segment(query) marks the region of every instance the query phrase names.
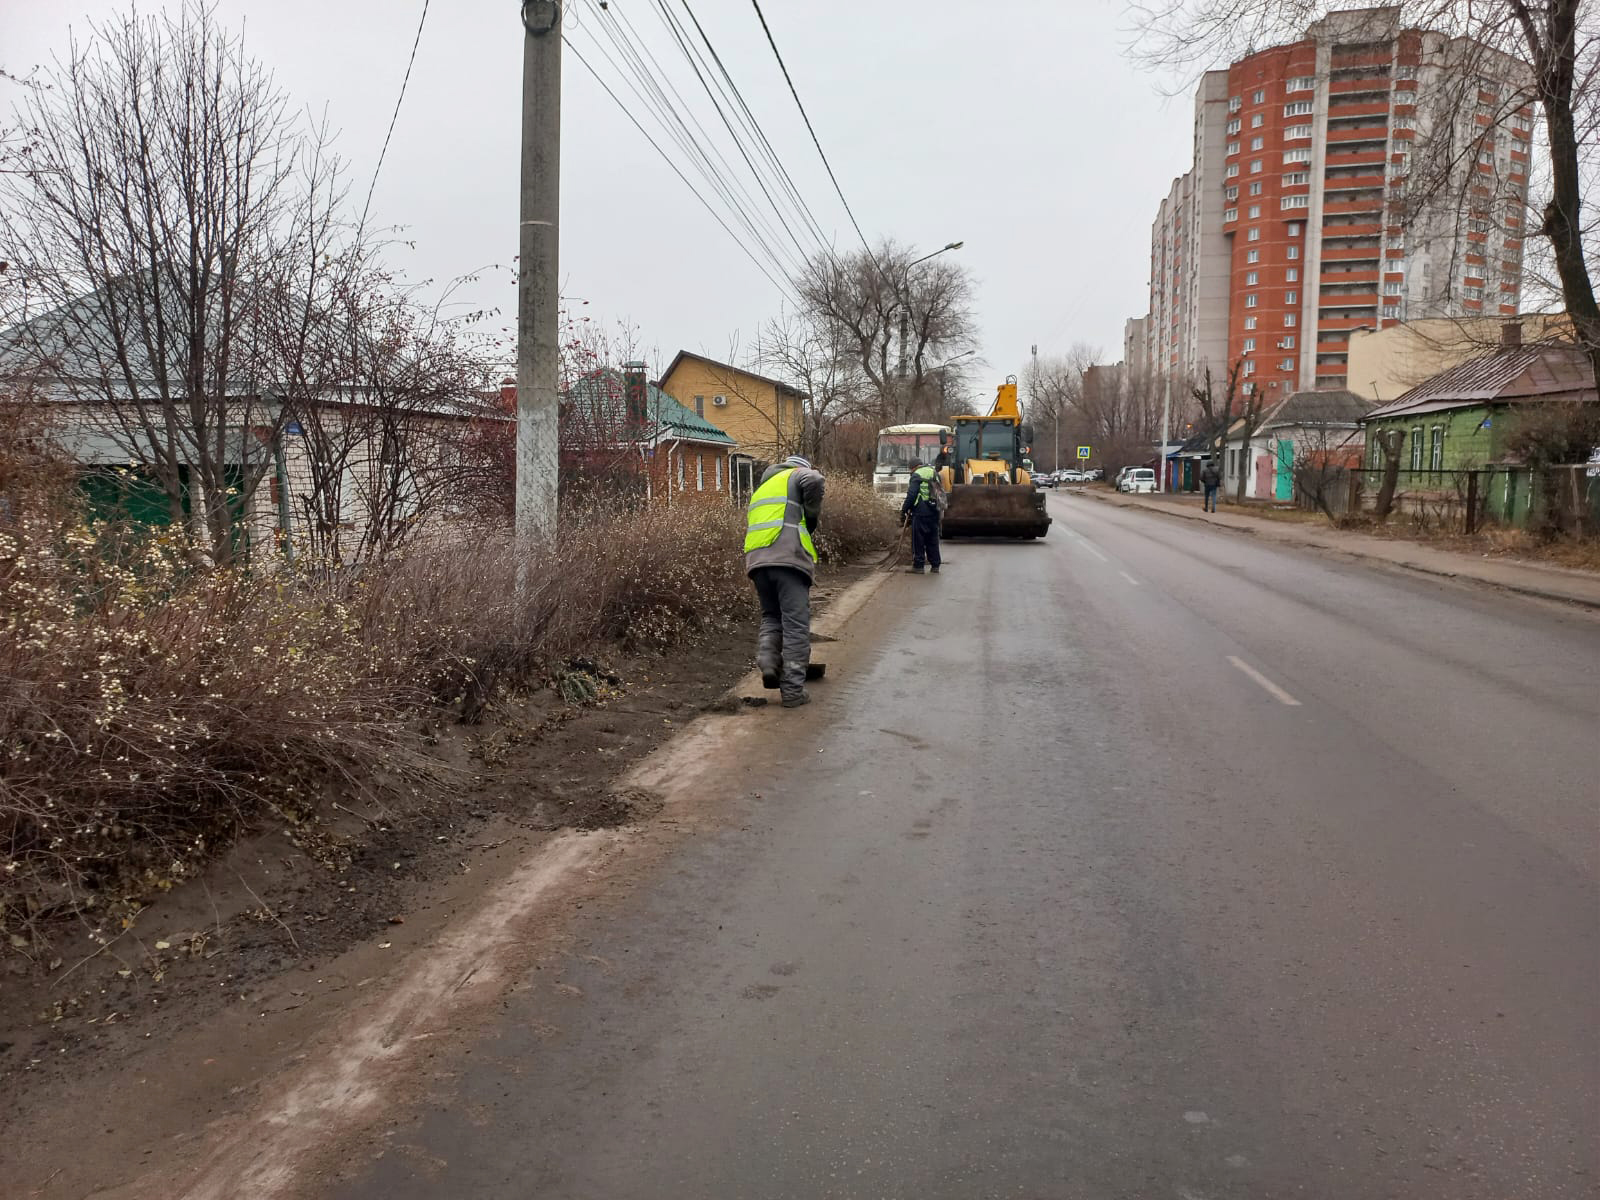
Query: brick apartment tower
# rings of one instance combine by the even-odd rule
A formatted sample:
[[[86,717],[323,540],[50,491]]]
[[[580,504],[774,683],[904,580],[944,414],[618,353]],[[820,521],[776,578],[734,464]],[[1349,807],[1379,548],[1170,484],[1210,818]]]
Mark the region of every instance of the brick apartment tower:
[[[1296,389],[1364,387],[1346,376],[1350,331],[1425,317],[1507,316],[1518,311],[1532,113],[1514,94],[1517,62],[1444,35],[1400,28],[1398,7],[1335,12],[1310,27],[1301,41],[1264,50],[1204,76],[1195,99],[1194,163],[1160,206],[1151,237],[1150,309],[1142,341],[1150,374],[1197,380],[1209,366],[1219,385],[1235,361],[1248,388],[1283,397]],[[1452,181],[1419,201],[1405,192],[1412,165],[1434,153],[1454,161]],[[1483,136],[1476,155],[1460,151]]]

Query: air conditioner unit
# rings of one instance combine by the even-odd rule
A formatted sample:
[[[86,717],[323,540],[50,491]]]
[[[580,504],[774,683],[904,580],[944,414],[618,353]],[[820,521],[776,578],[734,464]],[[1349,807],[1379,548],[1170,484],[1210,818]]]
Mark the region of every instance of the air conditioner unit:
[[[714,407],[723,407],[727,405],[727,398],[723,395],[717,395],[712,398],[712,403]]]

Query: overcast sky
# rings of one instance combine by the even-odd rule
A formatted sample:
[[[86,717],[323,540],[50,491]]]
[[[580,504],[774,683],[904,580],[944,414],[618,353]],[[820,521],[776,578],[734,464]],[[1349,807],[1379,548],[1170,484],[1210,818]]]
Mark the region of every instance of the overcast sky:
[[[962,239],[961,259],[976,275],[982,352],[994,381],[1022,369],[1033,343],[1049,354],[1082,340],[1120,358],[1123,320],[1145,311],[1149,225],[1159,201],[1190,159],[1191,105],[1125,59],[1127,16],[1119,0],[764,0],[763,9],[844,191],[868,238],[891,235],[924,251]],[[636,324],[658,369],[680,347],[724,357],[779,309],[784,300],[568,51],[564,63],[562,261],[563,293],[590,301],[585,312]],[[416,248],[396,250],[393,261],[412,280],[446,280],[495,263],[509,268],[516,250],[521,31],[516,0],[432,0],[393,140],[376,187],[372,220],[403,227]],[[219,11],[298,104],[329,114],[363,195],[395,104],[423,0],[220,0]],[[749,0],[689,0],[712,42],[822,227],[841,249],[860,245],[811,145]],[[597,0],[568,0],[567,35],[658,136],[649,116],[596,47],[616,53],[600,29],[621,11],[732,162],[738,158],[651,0],[610,0],[612,14],[601,14]],[[126,8],[98,0],[0,0],[0,65],[15,73],[66,51],[70,31]],[[514,287],[504,270],[461,292],[465,302],[514,310]]]

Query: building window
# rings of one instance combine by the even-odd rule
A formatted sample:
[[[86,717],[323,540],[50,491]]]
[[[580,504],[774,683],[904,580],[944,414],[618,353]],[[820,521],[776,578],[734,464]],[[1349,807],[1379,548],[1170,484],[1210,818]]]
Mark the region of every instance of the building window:
[[[718,491],[722,490],[723,480],[723,456],[719,453],[714,460],[714,467],[715,489]]]
[[[1235,185],[1225,187],[1225,200],[1230,201],[1234,201],[1238,198],[1239,188]]]
[[[1256,286],[1259,281],[1258,277],[1259,273],[1256,271],[1251,271],[1246,274],[1246,286]]]
[[[1225,152],[1227,156],[1233,156],[1240,153],[1240,143],[1235,141],[1227,143]]]
[[[1282,158],[1284,165],[1309,164],[1312,159],[1312,152],[1310,148],[1299,148],[1284,151]]]
[[[1253,360],[1249,359],[1245,359],[1242,364],[1242,375],[1249,376],[1255,374],[1255,364]]]
[[[1252,242],[1260,240],[1260,227],[1251,227],[1248,232],[1247,236],[1247,240]]]
[[[1297,245],[1291,245],[1287,247],[1286,255],[1289,260],[1297,260],[1300,256],[1300,247]]]
[[[1285,297],[1285,303],[1292,305],[1298,303],[1297,291],[1291,290],[1286,292]]]
[[[1423,432],[1421,426],[1411,429],[1410,446],[1410,468],[1413,472],[1420,471],[1422,464],[1423,446],[1422,442]]]
[[[1234,135],[1239,133],[1241,129],[1241,122],[1237,117],[1228,121],[1226,127],[1226,135]]]
[[[704,469],[704,455],[696,453],[696,485],[697,491],[703,492],[705,476]]]
[[[1297,315],[1293,313],[1286,313],[1284,316],[1284,326],[1287,328],[1295,327],[1297,323]]]
[[[1310,181],[1310,177],[1309,172],[1302,171],[1298,172],[1292,172],[1284,174],[1281,181],[1283,186],[1295,186],[1308,185]]]
[[[1247,330],[1255,330],[1257,327],[1257,318],[1254,316],[1249,316],[1245,318],[1244,327]]]
[[[1238,216],[1238,212],[1237,208],[1227,208],[1222,215],[1222,219],[1225,224],[1236,220]]]
[[[1235,112],[1239,111],[1242,105],[1242,96],[1232,96],[1228,102],[1228,112]]]
[[[1264,114],[1257,113],[1252,116],[1251,128],[1261,128],[1264,123]]]
[[[1298,268],[1287,268],[1285,275],[1285,282],[1297,282],[1299,275]]]
[[[685,460],[681,450],[677,457],[677,482],[679,490],[682,491],[686,489],[686,475]]]
[[[1264,90],[1256,90],[1253,95],[1252,104],[1261,104],[1265,102],[1266,94]]]
[[[1404,285],[1402,281],[1386,281],[1384,285],[1384,294],[1390,296],[1398,296],[1402,294]]]
[[[1431,428],[1430,447],[1430,471],[1439,472],[1443,467],[1443,447],[1445,432],[1444,426],[1436,425]]]
[[[1261,207],[1259,204],[1249,205],[1248,215],[1250,219],[1259,219],[1261,215]]]
[[[1280,369],[1284,371],[1293,371],[1296,365],[1296,360],[1292,358],[1286,358],[1281,361]]]
[[[1314,108],[1313,101],[1296,101],[1284,104],[1283,114],[1286,118],[1299,116],[1310,115]]]
[[[1263,181],[1254,181],[1249,186],[1249,195],[1253,197],[1261,195],[1263,190]]]
[[[1247,263],[1254,264],[1259,262],[1260,253],[1259,249],[1252,249],[1247,252]]]
[[[1260,136],[1252,137],[1250,148],[1252,152],[1258,152],[1262,150],[1264,145],[1264,139]]]
[[[697,416],[704,417],[704,403],[705,399],[703,395],[698,395],[694,397],[694,407]]]
[[[1252,174],[1261,172],[1263,168],[1263,160],[1257,159],[1251,160],[1249,169]]]
[[[1246,353],[1254,352],[1256,348],[1256,339],[1252,337],[1244,339],[1242,350]]]
[[[1298,237],[1301,232],[1301,224],[1298,222],[1291,222],[1288,227],[1288,235],[1291,237]]]
[[[1296,344],[1296,339],[1294,335],[1287,335],[1281,339],[1280,345],[1283,349],[1293,349]]]
[[[1293,140],[1310,139],[1313,135],[1312,125],[1296,125],[1287,127],[1284,134],[1285,140]]]
[[[1258,295],[1253,293],[1247,295],[1246,300],[1246,308],[1254,308],[1258,306]]]
[[[1228,164],[1226,171],[1226,177],[1230,178],[1237,177],[1239,173],[1239,166],[1237,162]]]
[[[1280,206],[1281,210],[1292,210],[1309,208],[1309,195],[1302,193],[1282,196]]]
[[[1291,77],[1286,84],[1286,92],[1292,92],[1315,89],[1315,76],[1301,76],[1299,77]]]

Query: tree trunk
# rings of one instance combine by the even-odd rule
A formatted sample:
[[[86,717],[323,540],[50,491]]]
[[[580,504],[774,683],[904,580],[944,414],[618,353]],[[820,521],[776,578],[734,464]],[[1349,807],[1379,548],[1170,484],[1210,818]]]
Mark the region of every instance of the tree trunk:
[[[1375,514],[1380,521],[1386,520],[1391,511],[1398,478],[1405,435],[1403,431],[1391,431],[1381,435],[1379,443],[1384,459],[1384,473],[1375,504]]]

